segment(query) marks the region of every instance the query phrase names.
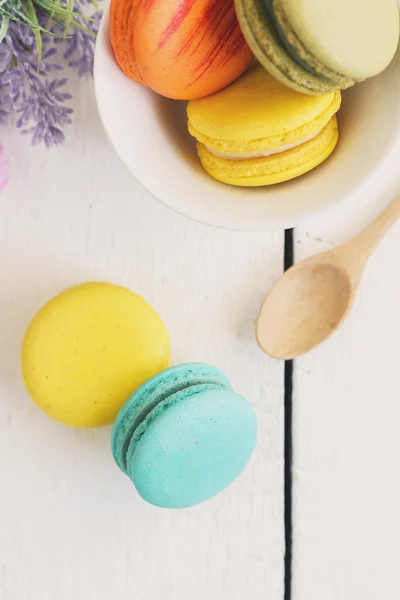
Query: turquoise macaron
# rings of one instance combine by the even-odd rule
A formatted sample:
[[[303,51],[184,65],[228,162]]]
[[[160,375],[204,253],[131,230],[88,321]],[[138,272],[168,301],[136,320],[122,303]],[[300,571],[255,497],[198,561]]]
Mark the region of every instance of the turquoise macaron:
[[[200,363],[192,363],[173,367],[162,372],[144,383],[121,408],[113,428],[111,443],[113,456],[118,466],[131,480],[142,498],[153,505],[165,508],[186,508],[196,505],[213,497],[230,485],[241,473],[250,459],[256,443],[257,431],[257,420],[249,402],[233,391],[231,384],[224,374],[215,367]]]

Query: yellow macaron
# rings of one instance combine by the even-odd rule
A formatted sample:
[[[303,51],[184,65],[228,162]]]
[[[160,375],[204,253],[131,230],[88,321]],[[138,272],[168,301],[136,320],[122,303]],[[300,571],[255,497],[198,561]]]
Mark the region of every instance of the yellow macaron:
[[[307,96],[288,88],[268,74],[256,61],[243,76],[227,88],[206,98],[190,101],[188,105],[188,131],[198,140],[197,149],[203,168],[214,178],[228,184],[240,186],[263,186],[286,181],[310,171],[324,161],[335,149],[338,139],[336,115],[341,103],[341,95],[339,91],[319,96]]]
[[[22,350],[22,369],[25,385],[35,403],[52,418],[65,424],[78,427],[96,427],[112,423],[122,405],[143,382],[169,366],[170,355],[168,334],[160,318],[150,305],[141,297],[124,288],[110,284],[93,282],[71,288],[52,299],[36,314],[25,335]]]

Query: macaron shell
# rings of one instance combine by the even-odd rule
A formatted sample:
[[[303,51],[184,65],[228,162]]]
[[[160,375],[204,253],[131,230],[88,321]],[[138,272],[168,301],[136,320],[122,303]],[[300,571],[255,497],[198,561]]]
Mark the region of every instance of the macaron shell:
[[[201,363],[192,363],[172,367],[160,373],[144,383],[123,406],[119,412],[112,431],[111,446],[114,459],[121,470],[127,475],[127,453],[132,438],[137,428],[145,419],[150,412],[159,404],[181,390],[202,384],[209,384],[231,389],[230,382],[220,370],[212,366]]]
[[[194,393],[193,388],[174,395],[182,397],[169,401],[162,412],[158,410],[154,419],[149,419],[144,432],[136,443],[132,458],[128,463],[130,476],[141,496],[151,504],[167,508],[186,508],[204,501],[218,494],[235,480],[245,467],[254,449],[257,433],[257,422],[251,405],[239,395],[229,390],[204,387],[199,393]]]
[[[283,182],[307,173],[319,165],[331,155],[338,143],[338,129],[335,115],[320,134],[313,139],[293,149],[266,157],[238,160],[231,160],[218,157],[209,152],[201,143],[197,145],[198,154],[205,170],[215,179],[226,184],[244,187],[252,187],[265,186]]]
[[[206,98],[189,102],[187,110],[189,131],[199,142],[216,151],[236,154],[273,149],[307,139],[321,131],[340,108],[342,94],[338,92],[317,96],[307,96],[294,91],[273,78],[260,64],[256,63],[238,80],[226,89]]]
[[[396,0],[323,0],[279,0],[287,18],[296,34],[303,42],[309,51],[322,63],[333,70],[357,81],[361,81],[378,74],[386,68],[395,54],[399,40],[399,10]]]
[[[136,61],[142,77],[151,88],[159,94],[170,98],[186,100],[205,96],[223,88],[237,78],[251,63],[253,55],[246,43],[238,23],[232,0],[191,0],[183,2],[179,0],[144,0],[136,11],[134,26],[134,46]]]
[[[132,479],[134,460],[136,450],[142,438],[157,418],[170,408],[178,403],[191,397],[209,391],[219,390],[224,387],[219,384],[208,382],[193,385],[179,390],[174,393],[167,396],[164,400],[159,402],[146,416],[137,427],[130,440],[126,458],[128,476]]]
[[[170,357],[168,334],[159,316],[143,298],[121,287],[105,283],[94,282],[74,287],[53,298],[36,315],[29,326],[22,347],[22,371],[26,387],[32,398],[41,409],[51,417],[65,424],[78,427],[96,427],[112,423],[124,402],[145,381],[168,366]]]
[[[337,85],[323,78],[314,76],[296,63],[287,53],[280,43],[262,0],[235,0],[237,16],[247,42],[259,61],[271,75],[285,85],[303,94],[319,95],[329,93],[337,90]]]
[[[347,89],[355,83],[352,79],[344,76],[331,69],[319,61],[314,55],[310,53],[306,47],[296,34],[286,16],[281,4],[281,0],[264,0],[270,17],[272,18],[281,42],[291,57],[305,69],[317,76],[321,76],[333,82],[342,90]]]
[[[133,27],[135,16],[135,12],[140,0],[111,0],[109,21],[110,25],[110,39],[116,60],[124,73],[131,79],[146,86],[146,84],[140,74],[135,60],[133,38]]]

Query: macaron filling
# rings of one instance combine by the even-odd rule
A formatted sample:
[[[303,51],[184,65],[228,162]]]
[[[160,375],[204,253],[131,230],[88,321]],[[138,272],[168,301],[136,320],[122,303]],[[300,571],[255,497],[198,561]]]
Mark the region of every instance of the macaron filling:
[[[206,149],[212,154],[221,158],[229,160],[245,160],[253,158],[259,158],[271,156],[282,153],[302,145],[312,140],[318,136],[324,128],[322,128],[313,134],[303,139],[293,143],[285,144],[274,149],[257,151],[237,154],[220,152],[206,146]]]

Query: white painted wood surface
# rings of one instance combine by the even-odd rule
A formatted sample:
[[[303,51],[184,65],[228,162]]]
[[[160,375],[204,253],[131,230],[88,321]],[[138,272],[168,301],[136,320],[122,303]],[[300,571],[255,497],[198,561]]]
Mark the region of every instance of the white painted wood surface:
[[[283,365],[262,355],[254,341],[254,321],[263,295],[281,273],[283,260],[283,233],[248,235],[210,229],[185,220],[162,207],[137,186],[110,148],[100,125],[90,84],[76,85],[75,122],[64,148],[51,152],[31,147],[14,131],[3,131],[2,141],[11,162],[11,181],[0,197],[0,600],[187,600],[260,600],[283,600]],[[19,355],[22,336],[32,316],[46,300],[72,284],[95,279],[120,283],[144,295],[160,313],[170,331],[174,362],[201,360],[216,364],[229,375],[237,389],[253,402],[261,424],[257,451],[247,472],[222,496],[193,510],[173,512],[152,508],[139,499],[129,481],[114,466],[109,449],[110,428],[86,432],[70,429],[47,419],[28,398],[20,378]]]
[[[294,388],[294,554],[293,599],[300,600],[374,600],[399,597],[400,531],[400,470],[398,464],[400,453],[399,423],[400,419],[399,352],[400,320],[399,312],[400,292],[399,258],[400,248],[400,224],[398,222],[375,253],[365,273],[358,298],[348,319],[342,328],[324,345],[296,361]],[[340,208],[323,220],[316,221],[296,230],[296,261],[345,241],[357,233],[379,213],[400,188],[394,173],[382,172],[382,183],[389,184],[389,189],[380,198],[372,197],[367,189],[359,202]]]
[[[2,142],[11,161],[12,179],[0,198],[0,533],[0,600],[65,600],[146,599],[283,600],[283,365],[260,354],[253,339],[254,322],[262,297],[282,271],[283,234],[240,234],[203,227],[175,215],[147,196],[133,181],[110,148],[98,120],[91,86],[77,85],[75,124],[63,149],[51,152],[32,148],[13,131],[3,131]],[[109,450],[109,428],[82,433],[52,422],[33,405],[23,388],[19,370],[19,351],[24,331],[35,311],[50,297],[72,284],[95,279],[110,280],[142,293],[158,310],[170,329],[174,361],[206,360],[224,369],[239,390],[253,402],[261,422],[258,449],[249,469],[231,488],[215,500],[189,511],[167,512],[145,505],[113,464]],[[398,596],[400,472],[396,460],[400,452],[398,360],[400,278],[398,274],[399,224],[388,236],[369,264],[358,300],[346,325],[324,346],[296,362],[294,406],[294,561],[293,598],[297,600],[373,600]],[[383,207],[390,194],[378,202],[366,194],[365,205],[347,206],[296,231],[296,260],[346,240]]]

